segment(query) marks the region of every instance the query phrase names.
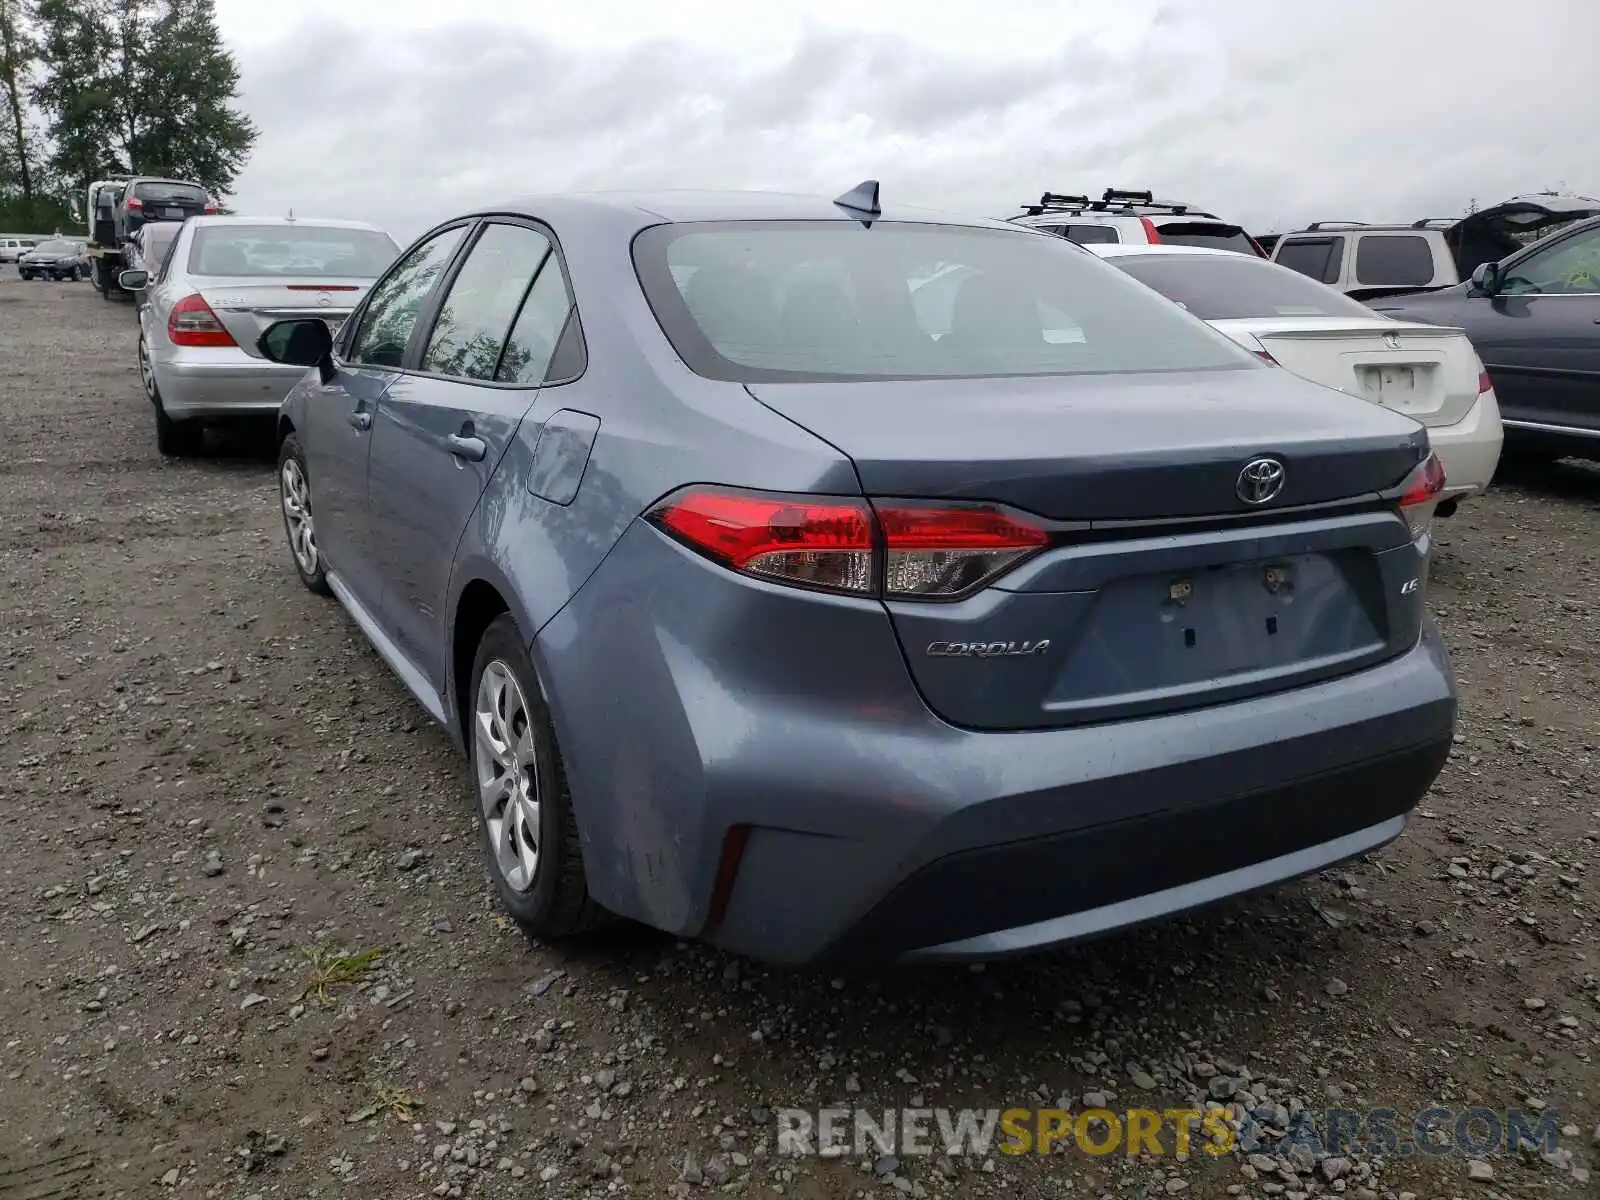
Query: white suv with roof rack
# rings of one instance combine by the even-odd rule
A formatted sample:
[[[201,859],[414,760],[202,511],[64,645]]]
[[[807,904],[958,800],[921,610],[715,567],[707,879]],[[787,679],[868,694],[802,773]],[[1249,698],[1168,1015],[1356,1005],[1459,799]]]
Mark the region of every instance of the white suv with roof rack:
[[[1025,205],[1023,214],[1007,218],[1010,222],[1056,234],[1082,245],[1113,244],[1179,244],[1229,250],[1265,258],[1265,252],[1242,227],[1188,204],[1156,200],[1151,192],[1108,188],[1098,201],[1085,196],[1046,192],[1036,204]]]
[[[1439,290],[1463,282],[1482,263],[1499,261],[1525,246],[1577,220],[1600,214],[1600,199],[1541,193],[1517,197],[1459,218],[1427,218],[1408,223],[1368,223],[1356,221],[1317,221],[1301,230],[1283,233],[1272,241],[1272,260],[1363,301],[1410,292]]]

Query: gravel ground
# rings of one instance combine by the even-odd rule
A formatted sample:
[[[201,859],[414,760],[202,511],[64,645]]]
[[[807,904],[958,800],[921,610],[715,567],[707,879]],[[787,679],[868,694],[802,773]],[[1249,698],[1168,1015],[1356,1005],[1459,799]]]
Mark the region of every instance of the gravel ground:
[[[1464,1196],[1585,1194],[1600,1138],[1600,807],[1595,770],[1600,610],[1600,477],[1570,463],[1515,479],[1443,526],[1432,597],[1460,673],[1464,709],[1455,753],[1412,830],[1384,855],[1221,911],[1061,953],[982,969],[918,968],[846,976],[774,970],[631,928],[581,948],[532,944],[498,915],[477,857],[463,765],[335,605],[304,592],[291,570],[277,513],[269,445],[239,438],[192,462],[162,461],[136,377],[131,305],[105,303],[85,284],[26,284],[0,280],[0,527],[4,614],[0,621],[0,1196],[194,1194],[210,1196],[797,1196]],[[1394,1108],[1401,1127],[1429,1105],[1554,1110],[1562,1133],[1557,1154],[1212,1154],[1167,1155],[1027,1155],[779,1157],[773,1111],[794,1106],[1180,1107],[1209,1100],[1280,1129],[1300,1110]]]

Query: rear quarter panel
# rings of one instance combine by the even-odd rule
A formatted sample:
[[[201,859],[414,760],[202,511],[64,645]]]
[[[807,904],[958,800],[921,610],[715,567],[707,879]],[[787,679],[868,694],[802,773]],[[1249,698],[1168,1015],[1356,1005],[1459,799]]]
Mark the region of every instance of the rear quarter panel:
[[[766,489],[860,494],[854,466],[841,452],[763,406],[739,384],[705,380],[689,371],[671,348],[639,290],[626,237],[604,230],[555,228],[587,343],[587,367],[576,381],[541,388],[481,498],[457,549],[446,628],[453,631],[461,595],[477,579],[489,583],[505,598],[540,672],[560,735],[567,696],[581,689],[613,689],[617,680],[593,680],[575,667],[579,658],[546,653],[537,636],[612,551],[627,528],[664,495],[686,484],[703,481]],[[533,492],[535,452],[545,421],[562,409],[592,415],[599,425],[575,495],[563,505]],[[588,764],[570,763],[575,792]],[[458,690],[453,678],[447,692],[453,700]]]

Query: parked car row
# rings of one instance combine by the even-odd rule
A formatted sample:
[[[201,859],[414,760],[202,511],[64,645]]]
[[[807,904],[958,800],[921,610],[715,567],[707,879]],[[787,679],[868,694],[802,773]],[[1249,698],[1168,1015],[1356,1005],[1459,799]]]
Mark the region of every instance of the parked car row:
[[[506,910],[540,937],[573,936],[620,916],[778,961],[986,958],[1052,946],[1317,871],[1399,837],[1452,744],[1455,686],[1425,608],[1432,519],[1490,484],[1503,440],[1495,350],[1482,360],[1468,301],[1518,315],[1587,281],[1598,220],[1571,226],[1450,288],[1367,303],[1269,258],[1245,231],[1204,211],[1123,194],[1094,205],[1056,196],[1018,221],[987,221],[884,208],[870,182],[836,199],[724,193],[523,199],[445,220],[401,252],[385,232],[357,222],[206,216],[141,229],[119,284],[139,298],[139,367],[164,453],[193,453],[206,423],[265,415],[277,421],[279,497],[290,561],[306,588],[333,596],[470,762],[484,860]]]

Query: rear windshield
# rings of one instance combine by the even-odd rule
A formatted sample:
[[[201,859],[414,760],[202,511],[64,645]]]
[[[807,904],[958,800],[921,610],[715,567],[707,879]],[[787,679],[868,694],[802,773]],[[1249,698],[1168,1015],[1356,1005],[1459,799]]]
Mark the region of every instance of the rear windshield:
[[[172,182],[142,182],[135,185],[135,195],[144,203],[165,204],[173,204],[204,207],[208,201],[208,196],[204,189],[196,185]]]
[[[1203,370],[1260,365],[1227,340],[1065,240],[1025,232],[916,223],[820,221],[673,224],[648,229],[634,240],[634,262],[647,299],[676,351],[701,376],[745,382],[941,378]]]
[[[292,276],[377,278],[398,252],[398,246],[385,234],[378,231],[306,225],[262,226],[228,224],[196,228],[188,261],[189,274],[244,277]]]
[[[143,243],[146,256],[158,259],[165,256],[166,250],[181,228],[179,222],[156,222],[144,226]]]
[[[1222,223],[1208,222],[1169,222],[1156,225],[1161,242],[1167,243],[1229,250],[1259,257],[1256,247],[1242,228]]]
[[[1122,255],[1108,261],[1128,274],[1205,320],[1302,316],[1333,317],[1372,317],[1371,309],[1290,269],[1257,258],[1229,255]]]

